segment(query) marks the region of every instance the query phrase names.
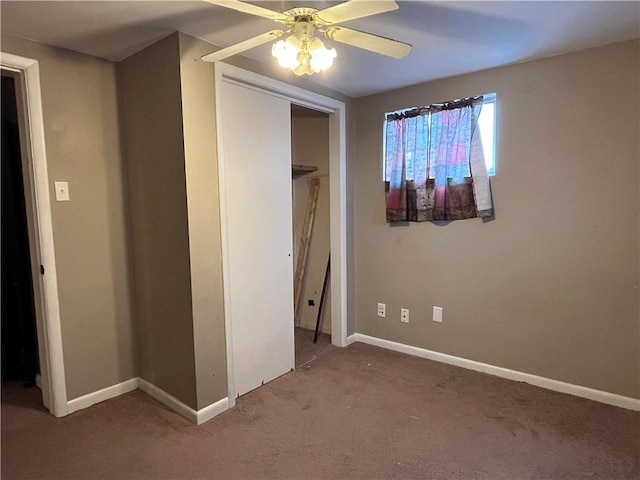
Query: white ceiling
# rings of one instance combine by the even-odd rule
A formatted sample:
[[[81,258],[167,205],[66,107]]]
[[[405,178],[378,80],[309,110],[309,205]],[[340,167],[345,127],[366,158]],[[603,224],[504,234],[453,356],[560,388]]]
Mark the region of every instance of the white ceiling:
[[[640,37],[640,2],[636,1],[470,1],[450,1],[400,1],[400,10],[348,22],[345,26],[396,39],[412,44],[414,49],[406,58],[397,60],[342,44],[334,44],[339,55],[331,70],[311,76],[310,80],[354,98],[426,81]],[[198,1],[4,1],[0,1],[1,31],[5,33],[115,61],[125,58],[177,30],[224,47],[277,27],[274,22]],[[285,1],[250,2],[281,12],[299,5],[320,9],[340,2],[301,0],[297,2]],[[273,62],[269,44],[244,53],[249,57],[264,62]]]

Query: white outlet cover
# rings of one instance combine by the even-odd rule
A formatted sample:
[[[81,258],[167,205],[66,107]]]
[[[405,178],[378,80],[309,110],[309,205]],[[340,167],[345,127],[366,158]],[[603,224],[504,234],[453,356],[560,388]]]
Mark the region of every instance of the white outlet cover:
[[[409,309],[401,308],[401,322],[405,323],[409,323]]]
[[[387,317],[386,316],[386,304],[382,303],[378,303],[378,317],[383,318]]]
[[[70,201],[68,182],[55,182],[55,187],[56,201]]]

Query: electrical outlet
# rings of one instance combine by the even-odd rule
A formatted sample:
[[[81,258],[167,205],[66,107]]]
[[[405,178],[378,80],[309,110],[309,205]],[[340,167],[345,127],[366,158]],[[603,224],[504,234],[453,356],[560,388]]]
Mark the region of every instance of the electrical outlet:
[[[382,303],[378,303],[378,311],[377,315],[378,317],[385,318],[386,316],[386,304]]]
[[[443,309],[442,307],[434,306],[433,309],[433,321],[441,323],[443,320]]]
[[[401,308],[401,322],[405,323],[409,323],[409,309]]]

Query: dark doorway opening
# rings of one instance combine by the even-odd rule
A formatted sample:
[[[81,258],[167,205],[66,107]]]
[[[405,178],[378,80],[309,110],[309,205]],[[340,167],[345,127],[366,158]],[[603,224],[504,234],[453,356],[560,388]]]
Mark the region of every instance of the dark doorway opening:
[[[1,126],[2,130],[1,175],[1,290],[2,299],[1,320],[1,363],[1,371],[2,381],[20,381],[26,386],[34,386],[39,371],[33,285],[23,176],[18,111],[18,103],[16,93],[16,79],[3,73],[1,80]]]

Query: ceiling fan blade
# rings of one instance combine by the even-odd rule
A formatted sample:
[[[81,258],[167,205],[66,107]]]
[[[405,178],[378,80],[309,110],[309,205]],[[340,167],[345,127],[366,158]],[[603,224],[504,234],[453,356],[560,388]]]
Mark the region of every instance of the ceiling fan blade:
[[[409,44],[379,36],[339,26],[330,26],[324,34],[330,39],[377,53],[395,58],[402,58],[408,54],[411,50],[412,46]]]
[[[382,0],[378,1],[362,0],[351,0],[344,3],[339,4],[335,6],[324,9],[315,13],[313,17],[321,23],[328,25],[338,23],[377,14],[395,10],[399,8],[397,3],[393,0]]]
[[[279,12],[274,11],[261,7],[240,1],[241,0],[202,0],[208,3],[228,8],[245,13],[254,15],[285,23],[290,17]]]
[[[208,62],[214,62],[237,54],[263,44],[273,41],[283,35],[284,31],[282,30],[274,30],[260,35],[244,41],[203,56],[201,60]]]

